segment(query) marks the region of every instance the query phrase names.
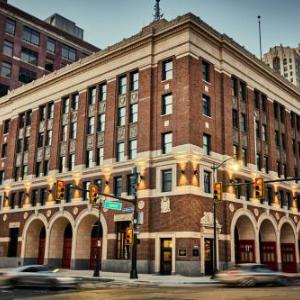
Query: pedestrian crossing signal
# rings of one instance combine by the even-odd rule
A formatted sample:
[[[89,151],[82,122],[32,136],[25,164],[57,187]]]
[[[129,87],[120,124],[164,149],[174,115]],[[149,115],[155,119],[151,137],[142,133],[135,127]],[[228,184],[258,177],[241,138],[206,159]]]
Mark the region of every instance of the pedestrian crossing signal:
[[[220,182],[216,182],[214,185],[214,200],[216,200],[221,201],[222,199],[222,183]]]
[[[128,245],[132,245],[133,243],[133,229],[132,227],[128,227],[126,228],[125,237],[125,244]]]

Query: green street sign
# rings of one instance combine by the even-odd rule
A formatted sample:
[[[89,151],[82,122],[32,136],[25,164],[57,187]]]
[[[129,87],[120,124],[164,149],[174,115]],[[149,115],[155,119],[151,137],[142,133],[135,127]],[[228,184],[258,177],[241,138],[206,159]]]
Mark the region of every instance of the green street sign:
[[[104,208],[114,210],[122,210],[122,202],[118,201],[105,201],[104,204]]]

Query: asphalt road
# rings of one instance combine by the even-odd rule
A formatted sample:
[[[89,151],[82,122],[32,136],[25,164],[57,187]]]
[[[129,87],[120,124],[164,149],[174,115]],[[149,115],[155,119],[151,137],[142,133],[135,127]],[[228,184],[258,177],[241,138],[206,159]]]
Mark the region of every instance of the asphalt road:
[[[47,300],[49,299],[78,300],[82,299],[87,300],[99,299],[104,300],[168,300],[174,300],[178,299],[183,300],[205,299],[222,300],[250,300],[254,299],[265,300],[281,300],[300,300],[300,286],[276,287],[239,288],[229,288],[221,286],[206,286],[202,285],[169,287],[160,286],[154,287],[148,287],[144,285],[131,287],[113,286],[81,291],[64,291],[30,290],[16,290],[8,292],[0,291],[0,299],[40,299]]]

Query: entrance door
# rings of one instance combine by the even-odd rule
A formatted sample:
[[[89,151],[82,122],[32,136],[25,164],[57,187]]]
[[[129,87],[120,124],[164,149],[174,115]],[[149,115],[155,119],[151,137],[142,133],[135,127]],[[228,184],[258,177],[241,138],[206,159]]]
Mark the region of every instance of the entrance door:
[[[261,259],[261,263],[266,265],[271,269],[275,271],[277,271],[278,267],[277,266],[276,244],[276,242],[261,242],[260,245],[261,255],[260,253]]]
[[[97,242],[98,242],[97,238],[91,238],[91,243],[90,258],[89,267],[90,269],[94,269],[95,268],[96,260],[97,248],[98,250],[99,248],[99,264],[101,270],[101,252],[102,246],[101,248],[102,242],[102,240],[100,240],[100,247],[98,248],[97,246]]]
[[[281,246],[282,267],[282,271],[285,272],[291,273],[295,273],[297,272],[297,268],[295,254],[295,244],[291,243],[282,243]]]
[[[40,239],[39,242],[38,256],[37,260],[37,264],[42,265],[44,262],[45,245],[45,239]]]
[[[160,273],[163,275],[170,275],[172,270],[172,240],[170,239],[161,239],[161,256],[160,269]]]
[[[252,240],[240,240],[238,243],[239,259],[238,263],[254,263],[255,261],[255,252],[254,241]]]
[[[69,223],[65,230],[64,234],[63,247],[62,264],[62,268],[70,268],[71,262],[72,241],[72,228],[70,224]]]
[[[204,243],[205,251],[205,275],[212,275],[213,273],[213,239],[205,239]]]

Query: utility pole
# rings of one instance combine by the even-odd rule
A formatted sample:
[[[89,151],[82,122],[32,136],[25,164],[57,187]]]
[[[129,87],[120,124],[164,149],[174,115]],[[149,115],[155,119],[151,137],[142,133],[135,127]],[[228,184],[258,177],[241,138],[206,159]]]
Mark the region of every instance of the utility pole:
[[[130,279],[136,279],[138,278],[137,267],[137,221],[138,217],[137,206],[138,197],[137,196],[138,180],[138,176],[137,167],[134,167],[132,171],[135,180],[133,190],[133,194],[134,198],[133,202],[134,206],[133,217],[133,234],[132,251],[131,260],[132,258],[131,264]]]

